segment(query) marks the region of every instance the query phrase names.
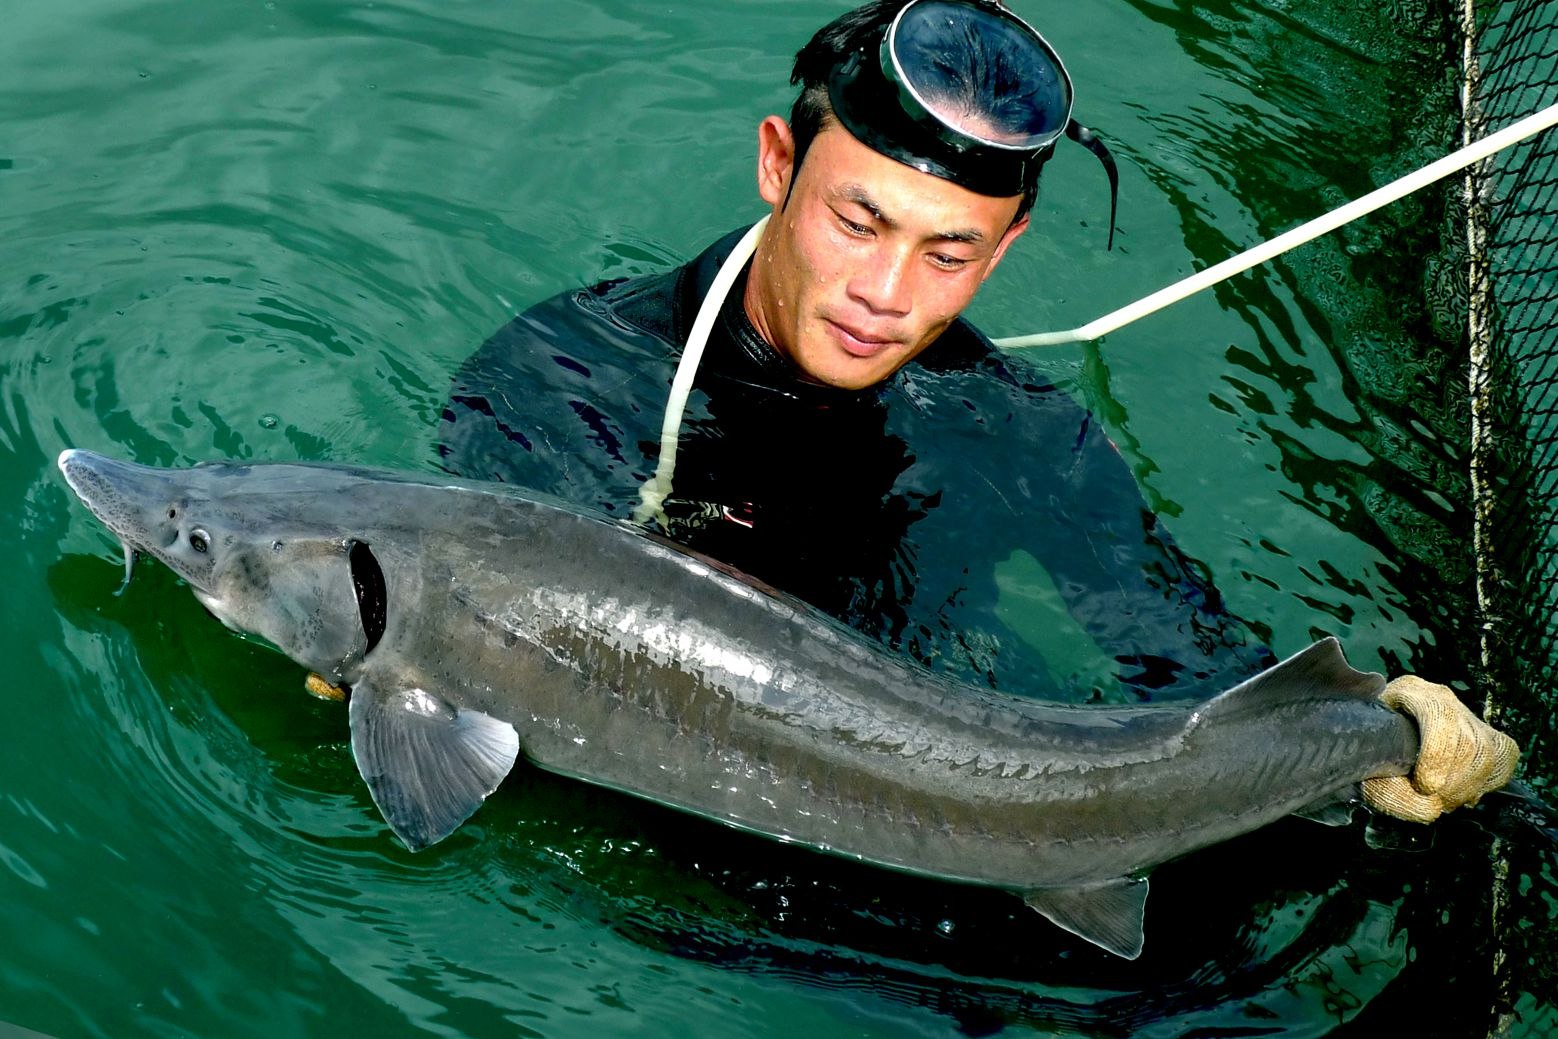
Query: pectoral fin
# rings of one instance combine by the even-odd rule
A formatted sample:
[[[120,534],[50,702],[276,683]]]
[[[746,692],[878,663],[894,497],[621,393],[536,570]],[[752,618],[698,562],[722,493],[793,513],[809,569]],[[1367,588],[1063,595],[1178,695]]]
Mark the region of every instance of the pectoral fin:
[[[1302,818],[1328,826],[1341,827],[1350,825],[1353,819],[1355,805],[1347,799],[1339,796],[1331,796],[1316,801],[1297,810],[1293,814]]]
[[[1121,957],[1134,960],[1141,954],[1144,940],[1143,922],[1148,880],[1127,878],[1084,888],[1048,889],[1031,892],[1024,899],[1027,905],[1060,927]]]
[[[414,852],[445,838],[470,816],[508,773],[518,756],[519,742],[514,727],[481,712],[456,708],[441,698],[419,688],[379,690],[369,680],[354,685],[349,710],[353,755],[375,802],[395,834]]]

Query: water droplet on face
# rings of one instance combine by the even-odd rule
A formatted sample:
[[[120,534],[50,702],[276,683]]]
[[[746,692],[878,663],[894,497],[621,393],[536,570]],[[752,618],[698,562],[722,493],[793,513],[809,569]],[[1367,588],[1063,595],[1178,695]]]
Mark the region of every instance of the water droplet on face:
[[[260,417],[259,422],[262,428],[269,429],[276,429],[279,425],[279,417],[273,414],[265,414]]]

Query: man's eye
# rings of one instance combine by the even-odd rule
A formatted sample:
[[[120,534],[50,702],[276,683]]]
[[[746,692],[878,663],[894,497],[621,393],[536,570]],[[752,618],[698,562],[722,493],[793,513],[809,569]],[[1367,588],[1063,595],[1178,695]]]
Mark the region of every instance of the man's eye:
[[[870,233],[870,228],[865,225],[858,223],[840,215],[839,219],[843,227],[850,233],[856,235],[863,236]]]
[[[944,254],[932,254],[932,260],[937,266],[947,270],[957,270],[967,265],[970,261],[964,258],[951,256]]]

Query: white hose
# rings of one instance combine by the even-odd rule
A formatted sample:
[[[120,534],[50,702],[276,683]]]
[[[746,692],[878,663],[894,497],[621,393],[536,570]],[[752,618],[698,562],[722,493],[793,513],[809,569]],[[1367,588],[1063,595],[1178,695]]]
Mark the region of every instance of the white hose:
[[[1075,329],[996,339],[994,343],[1005,350],[1094,340],[1279,255],[1558,124],[1557,103],[1296,228]],[[665,522],[662,506],[671,489],[681,422],[694,378],[719,310],[768,222],[767,215],[746,232],[717,273],[701,305],[675,373],[662,425],[660,453],[655,474],[640,489],[640,504],[634,509],[633,520],[641,525],[653,520]]]
[[[633,521],[641,525],[657,519],[664,526],[666,519],[661,506],[671,490],[680,428],[687,400],[703,353],[721,307],[739,273],[753,253],[769,218],[765,215],[739,241],[716,275],[700,306],[674,376],[661,429],[659,458],[655,474],[640,489],[640,503],[634,510]]]
[[[1324,234],[1557,124],[1558,112],[1557,103],[1515,123],[1337,209],[1075,329],[996,339],[994,344],[1006,350],[1094,340]]]

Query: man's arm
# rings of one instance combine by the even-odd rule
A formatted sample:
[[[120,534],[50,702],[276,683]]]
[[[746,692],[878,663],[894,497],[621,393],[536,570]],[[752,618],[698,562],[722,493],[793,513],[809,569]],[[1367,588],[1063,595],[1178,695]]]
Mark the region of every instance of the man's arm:
[[[1263,641],[1229,610],[1209,575],[1180,549],[1167,529],[1143,500],[1137,480],[1096,419],[1057,388],[1029,385],[1019,438],[1024,454],[1013,462],[1018,500],[1024,503],[1016,537],[1048,571],[1070,612],[1115,664],[1121,681],[1145,697],[1210,695],[1276,662]]]

